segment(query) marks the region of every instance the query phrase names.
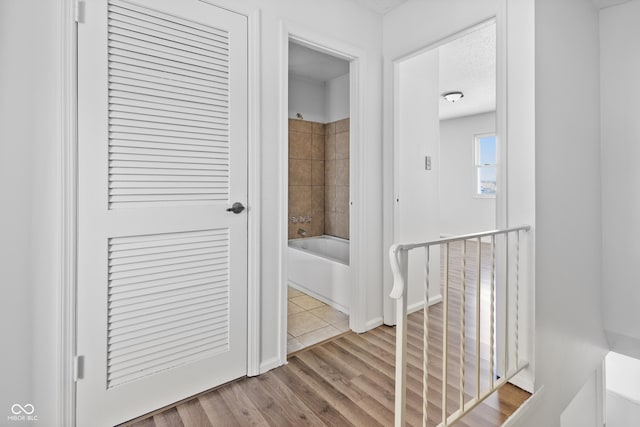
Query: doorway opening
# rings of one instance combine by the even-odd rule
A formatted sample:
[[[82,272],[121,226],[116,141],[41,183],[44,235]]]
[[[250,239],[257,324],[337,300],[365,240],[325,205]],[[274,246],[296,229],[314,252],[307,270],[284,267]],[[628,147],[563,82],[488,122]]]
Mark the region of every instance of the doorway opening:
[[[289,40],[288,75],[288,181],[286,277],[287,287],[287,355],[349,331],[349,318],[352,286],[350,228],[351,189],[350,182],[351,136],[350,121],[350,61]]]

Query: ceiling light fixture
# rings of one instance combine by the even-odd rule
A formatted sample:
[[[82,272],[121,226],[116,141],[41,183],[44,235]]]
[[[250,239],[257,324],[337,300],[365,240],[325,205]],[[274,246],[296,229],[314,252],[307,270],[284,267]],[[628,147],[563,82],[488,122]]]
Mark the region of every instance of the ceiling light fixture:
[[[460,91],[453,91],[451,92],[447,92],[442,94],[442,97],[446,100],[452,103],[454,103],[458,101],[464,97],[464,94]]]

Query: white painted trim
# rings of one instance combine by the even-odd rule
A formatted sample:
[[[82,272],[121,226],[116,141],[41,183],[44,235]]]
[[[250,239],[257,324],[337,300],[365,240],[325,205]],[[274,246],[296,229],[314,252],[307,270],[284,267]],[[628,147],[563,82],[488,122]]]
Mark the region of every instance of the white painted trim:
[[[379,326],[383,325],[383,318],[381,317],[376,317],[376,318],[368,320],[365,325],[367,331],[375,328]]]
[[[58,242],[59,247],[57,263],[59,270],[58,297],[58,333],[56,358],[57,372],[58,395],[52,397],[57,403],[56,425],[75,427],[75,403],[76,389],[74,379],[74,358],[76,354],[76,310],[77,192],[77,73],[77,26],[75,22],[75,2],[71,0],[58,0],[58,8],[59,12],[57,33],[58,41],[58,66],[59,76],[57,100],[58,116],[58,162],[59,179],[56,187],[59,219]]]
[[[279,166],[278,187],[279,185],[278,210],[278,234],[279,238],[278,251],[278,262],[279,304],[278,308],[279,316],[278,330],[279,352],[278,356],[279,364],[285,364],[287,359],[287,330],[288,326],[287,317],[288,291],[288,198],[288,76],[289,34],[284,21],[280,21],[280,56],[279,61],[280,65],[279,72],[280,82],[279,99],[280,113],[278,117],[280,121],[278,150]]]
[[[260,374],[263,374],[271,370],[286,364],[286,359],[284,363],[281,360],[279,356],[276,356],[264,361],[260,364]]]
[[[407,313],[410,314],[421,310],[424,309],[424,300],[415,303],[407,306]],[[441,302],[442,302],[442,296],[439,294],[435,296],[431,296],[429,299],[429,306],[432,306]]]
[[[247,16],[248,22],[248,156],[248,270],[247,297],[247,376],[254,376],[260,374],[261,320],[261,285],[261,140],[261,9],[256,9]]]
[[[287,290],[288,210],[288,45],[290,40],[307,47],[350,61],[350,201],[351,205],[350,226],[350,253],[352,281],[350,308],[350,328],[356,332],[363,332],[369,329],[366,320],[366,289],[362,281],[366,273],[365,268],[363,243],[365,234],[364,210],[361,208],[364,195],[364,169],[361,164],[364,151],[363,128],[364,118],[365,86],[366,78],[365,71],[366,56],[363,50],[338,40],[333,39],[325,34],[318,33],[294,23],[280,21],[280,89],[279,104],[280,116],[278,153],[280,174],[278,203],[279,209],[279,272],[280,294],[278,299],[280,315],[279,334],[280,361],[286,363],[287,347]]]

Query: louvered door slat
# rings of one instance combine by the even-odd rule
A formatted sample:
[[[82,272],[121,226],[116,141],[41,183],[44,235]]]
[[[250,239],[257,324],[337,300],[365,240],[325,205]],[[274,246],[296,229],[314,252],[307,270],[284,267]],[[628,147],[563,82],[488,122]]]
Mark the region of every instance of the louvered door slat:
[[[217,39],[204,37],[191,32],[187,32],[175,25],[171,26],[154,19],[146,15],[141,14],[124,9],[117,9],[114,11],[110,11],[108,17],[112,19],[113,25],[122,25],[131,24],[137,28],[142,28],[153,34],[164,37],[169,37],[175,40],[184,42],[186,40],[194,43],[203,49],[207,46],[223,49],[228,52],[228,40],[225,36]]]
[[[125,285],[121,285],[116,289],[112,289],[110,301],[115,301],[121,299],[125,299],[132,295],[147,295],[156,291],[163,292],[167,290],[199,285],[205,281],[213,287],[221,286],[228,278],[228,271],[214,271],[212,272],[200,272],[191,274],[186,276],[170,277],[150,282],[141,282]]]
[[[170,333],[164,333],[159,338],[150,341],[144,340],[136,340],[125,342],[110,346],[109,350],[114,357],[121,357],[129,352],[133,353],[151,348],[156,348],[158,345],[162,345],[183,338],[194,337],[207,332],[211,328],[207,325],[201,326],[197,324],[190,324],[185,327],[177,328],[173,328]]]
[[[210,289],[209,283],[206,282],[199,285],[182,288],[174,288],[164,291],[160,291],[151,295],[143,295],[139,296],[127,295],[126,298],[112,300],[109,305],[109,310],[115,310],[119,309],[126,310],[129,308],[138,307],[138,303],[150,304],[148,305],[156,304],[160,305],[166,303],[171,298],[179,298],[188,295],[195,297],[202,295],[206,295],[215,291]],[[220,292],[224,291],[223,288]]]
[[[142,73],[149,73],[156,72],[163,75],[173,75],[176,79],[187,78],[193,79],[202,84],[210,84],[214,87],[226,87],[228,83],[228,76],[225,71],[212,68],[203,67],[192,63],[179,62],[174,60],[170,60],[153,55],[149,52],[137,49],[136,51],[127,49],[123,46],[118,47],[116,42],[109,51],[110,69],[115,69],[132,71],[136,71]]]
[[[120,356],[117,351],[112,352],[112,357],[110,361],[111,366],[117,366],[121,369],[126,366],[134,366],[143,363],[148,363],[149,361],[157,359],[157,351],[161,349],[168,353],[168,351],[183,350],[201,343],[203,339],[209,335],[209,330],[201,333],[186,334],[164,342],[160,341],[155,345],[134,350],[128,349]]]
[[[111,18],[110,35],[114,36],[119,36],[118,39],[125,40],[135,43],[148,43],[157,46],[165,47],[169,52],[176,51],[182,53],[187,53],[191,55],[195,55],[205,61],[220,61],[220,64],[225,64],[228,57],[228,53],[227,49],[219,48],[210,45],[204,48],[197,42],[184,39],[182,40],[174,38],[172,40],[164,34],[155,31],[135,24],[128,24],[117,20],[116,16]]]
[[[136,5],[122,0],[110,0],[109,11],[118,11],[122,13],[126,13],[126,11],[134,12],[138,14],[137,16],[146,19],[152,19],[164,25],[174,26],[183,31],[190,33],[199,34],[205,37],[210,37],[216,39],[224,40],[228,39],[228,35],[226,31],[197,23],[193,21],[183,19],[176,16],[168,16],[163,13]]]
[[[118,346],[126,347],[134,343],[150,341],[163,337],[173,336],[176,328],[188,327],[190,325],[198,326],[207,324],[209,328],[216,322],[222,322],[226,321],[227,313],[210,313],[205,309],[191,312],[189,316],[182,316],[168,317],[152,324],[139,325],[135,325],[127,327],[121,327],[114,331],[110,332],[109,339],[109,348],[115,348]]]
[[[220,347],[226,345],[226,340],[222,338],[205,343],[200,343],[193,347],[180,349],[163,357],[150,358],[130,367],[125,365],[124,367],[116,366],[112,368],[118,368],[118,375],[108,375],[108,383],[112,387],[126,383],[138,379],[141,373],[148,372],[158,372],[175,367],[177,362],[181,364],[186,364],[201,359],[203,354],[214,353],[218,351]]]
[[[127,266],[130,264],[137,264],[145,262],[165,262],[170,259],[182,259],[186,257],[204,255],[214,255],[226,252],[226,247],[205,247],[200,249],[185,250],[177,252],[155,254],[147,255],[125,257],[111,260],[109,262],[109,267]]]
[[[170,185],[138,186],[109,185],[109,205],[110,209],[224,202],[229,198],[229,181],[219,181],[214,185],[188,185],[189,179],[173,179],[177,176],[219,177],[229,170],[229,60],[228,39],[223,31],[173,17],[120,1],[112,1],[109,7],[109,128],[110,132],[109,165],[109,182],[132,181],[146,181],[148,175]],[[171,147],[161,146],[167,142]]]
[[[113,238],[109,242],[109,302],[108,343],[110,347],[108,355],[108,382],[110,387],[148,375],[169,364],[188,359],[196,354],[195,347],[200,348],[201,358],[225,349],[228,341],[228,330],[219,319],[228,315],[229,297],[228,273],[229,269],[228,247],[230,234],[224,229],[199,231]],[[209,328],[197,336],[198,346],[180,336],[158,334],[157,328],[164,325],[191,319],[191,323],[200,321],[205,317],[210,319]],[[139,343],[127,349],[122,347],[115,353],[111,351],[111,345],[132,338],[129,334],[135,330],[137,338],[144,338],[144,331],[155,334],[153,339],[149,338],[144,346]],[[182,253],[186,247],[193,252],[194,245],[209,248],[218,248],[216,252],[207,252],[195,255]],[[114,265],[112,261],[128,259],[134,252],[136,257],[143,256],[146,260],[128,264]],[[156,259],[159,251],[163,251],[162,259]],[[134,376],[134,366],[138,367],[138,377]]]
[[[137,303],[133,304],[116,306],[110,307],[109,311],[111,316],[119,316],[123,319],[127,319],[123,316],[130,315],[134,317],[140,314],[156,314],[162,312],[166,309],[175,307],[179,303],[187,303],[193,298],[203,302],[223,300],[227,296],[223,294],[226,290],[222,289],[217,293],[210,289],[201,289],[193,292],[173,293],[166,293],[166,295],[154,295],[155,299],[139,299]]]
[[[125,80],[130,79],[158,84],[178,89],[183,89],[196,91],[200,93],[207,93],[228,96],[228,88],[223,84],[185,77],[177,76],[175,74],[140,68],[124,64],[112,64],[114,65],[110,71],[111,76]]]
[[[118,12],[110,12],[109,17],[114,28],[118,28],[136,33],[143,37],[155,37],[173,45],[181,45],[190,48],[196,48],[203,52],[205,55],[214,52],[228,54],[228,39],[222,37],[216,40],[199,36],[191,33],[152,23],[145,19],[145,15],[137,14],[138,19]]]
[[[109,351],[122,351],[131,348],[139,348],[139,346],[152,345],[156,342],[160,342],[166,340],[170,340],[175,337],[184,335],[192,331],[198,332],[202,330],[210,329],[210,323],[211,317],[204,317],[197,320],[187,319],[180,322],[176,322],[163,328],[156,328],[153,332],[145,331],[143,336],[136,336],[132,332],[129,339],[121,339],[117,342],[114,340],[109,346]],[[118,338],[122,338],[126,335],[122,334]]]
[[[179,119],[201,121],[206,121],[210,119],[215,120],[224,120],[224,115],[219,118],[212,114],[203,111],[185,110],[189,112],[182,112],[180,108],[173,106],[164,107],[160,105],[156,104],[138,102],[134,101],[128,102],[129,100],[120,99],[110,105],[110,111],[119,112],[145,114],[164,117],[169,116]]]

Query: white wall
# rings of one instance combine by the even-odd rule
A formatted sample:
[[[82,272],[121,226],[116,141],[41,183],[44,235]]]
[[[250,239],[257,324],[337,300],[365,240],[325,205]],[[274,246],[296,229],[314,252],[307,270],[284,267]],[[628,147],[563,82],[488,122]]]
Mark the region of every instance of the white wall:
[[[348,73],[325,82],[325,118],[327,123],[330,123],[350,117],[350,74]]]
[[[301,113],[305,120],[323,123],[331,123],[346,118],[350,117],[350,73],[325,81],[321,81],[300,76],[293,75],[289,74],[289,95],[288,99],[289,103],[289,118],[296,118],[296,113]]]
[[[439,134],[440,130],[439,113],[439,59],[437,50],[431,50],[400,63],[398,71],[398,149],[397,193],[399,201],[397,205],[397,234],[399,242],[418,242],[439,239]],[[409,310],[424,307],[424,256],[422,251],[415,251],[409,255],[409,268],[407,285]],[[432,283],[439,284],[439,251],[435,247],[431,253],[430,271]],[[439,286],[435,285],[430,288],[430,297],[438,297],[440,293]],[[425,156],[432,156],[432,170],[425,170]],[[394,319],[386,319],[389,323]]]
[[[640,404],[640,360],[613,352],[609,352],[606,358],[606,386],[607,390],[617,393],[619,395],[624,396]]]
[[[640,193],[636,190],[640,184],[640,170],[635,162],[640,156],[640,122],[637,118],[640,114],[640,79],[640,57],[636,54],[640,49],[640,0],[627,3],[600,11],[601,121],[602,202],[603,284],[605,323],[612,350],[640,357],[640,312],[637,306],[640,299],[640,289],[637,285],[636,267],[640,262],[640,222]]]
[[[603,422],[598,422],[600,415],[598,409],[603,404],[598,400],[602,395],[598,389],[599,382],[597,379],[597,373],[593,373],[589,378],[562,413],[560,416],[560,427],[601,427]]]
[[[590,0],[537,0],[535,4],[535,138],[536,244],[535,248],[536,306],[536,352],[535,356],[536,388],[544,386],[546,392],[542,404],[545,409],[534,412],[523,424],[530,426],[557,426],[561,412],[599,365],[607,351],[600,306],[601,262],[600,167],[598,13]]]
[[[0,55],[3,64],[0,71],[0,186],[5,202],[0,217],[0,271],[3,307],[0,311],[0,340],[3,349],[0,353],[0,413],[3,418],[8,414],[12,403],[33,404],[42,424],[55,425],[57,405],[56,394],[58,368],[57,343],[59,269],[56,263],[58,254],[57,167],[58,146],[57,107],[57,91],[58,65],[55,18],[58,13],[57,2],[41,0],[10,0],[0,2]]]
[[[12,0],[0,2],[0,57],[3,65],[0,69],[0,157],[0,191],[3,196],[3,208],[0,212],[0,234],[2,238],[0,246],[0,270],[2,297],[5,302],[0,312],[0,340],[3,349],[0,355],[0,414],[4,417],[13,403],[29,402],[33,399],[31,370],[33,301],[30,283],[30,252],[33,172],[34,168],[31,156],[35,149],[33,133],[35,128],[31,111],[36,102],[35,93],[32,83],[35,61],[30,49],[38,45],[38,41],[30,30],[30,26],[12,17],[23,16],[33,16],[37,13],[35,1]]]
[[[2,383],[0,387],[0,408],[6,408],[6,400],[34,403],[42,425],[55,425],[58,385],[57,339],[59,278],[57,260],[59,150],[57,122],[58,48],[57,20],[61,9],[58,2],[43,0],[3,0],[0,4],[0,53],[3,65],[0,69],[0,121],[0,164],[2,193],[8,207],[0,212],[2,232],[0,266],[2,274],[2,296],[5,303],[0,313]],[[218,4],[226,8],[252,11],[262,8],[260,41],[261,99],[262,125],[260,137],[262,146],[261,175],[262,190],[261,303],[262,369],[269,369],[281,363],[286,355],[281,353],[279,304],[282,285],[279,280],[279,246],[285,235],[279,231],[286,219],[279,216],[277,200],[285,194],[278,181],[284,166],[278,153],[279,130],[281,29],[283,23],[292,23],[314,32],[356,47],[364,52],[365,85],[363,111],[363,136],[368,145],[362,156],[363,208],[367,213],[364,223],[365,276],[361,280],[367,287],[366,316],[371,325],[379,321],[382,309],[381,288],[381,147],[381,17],[357,4],[340,0],[315,1],[285,0],[266,2],[258,0],[219,0]]]
[[[606,358],[606,415],[608,427],[623,427],[640,425],[640,360],[620,354],[611,351]]]
[[[607,427],[627,427],[640,425],[640,403],[630,400],[627,398],[610,391],[606,391],[606,413]]]
[[[495,112],[492,112],[440,121],[440,205],[439,230],[441,235],[458,235],[496,229],[496,198],[476,197],[475,184],[475,135],[486,133],[492,133],[496,131]]]
[[[296,113],[302,114],[304,120],[322,123],[326,123],[326,97],[325,82],[299,76],[289,74],[288,115],[289,118],[297,118]]]

